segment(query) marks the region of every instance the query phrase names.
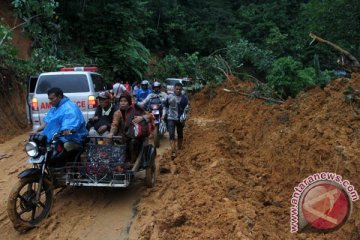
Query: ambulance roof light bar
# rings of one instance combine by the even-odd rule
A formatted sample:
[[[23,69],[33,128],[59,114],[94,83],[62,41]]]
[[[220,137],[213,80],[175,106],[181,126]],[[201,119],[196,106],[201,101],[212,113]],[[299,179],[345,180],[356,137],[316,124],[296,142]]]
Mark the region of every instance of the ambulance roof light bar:
[[[98,68],[96,67],[74,67],[70,68],[61,68],[60,71],[84,71],[97,72],[98,70]]]

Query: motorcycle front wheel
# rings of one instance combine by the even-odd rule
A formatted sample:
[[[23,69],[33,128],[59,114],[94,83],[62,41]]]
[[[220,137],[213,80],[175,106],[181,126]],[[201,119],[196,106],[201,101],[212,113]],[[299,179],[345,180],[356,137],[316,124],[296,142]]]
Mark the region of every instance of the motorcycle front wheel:
[[[36,194],[39,188],[39,179],[35,178],[24,178],[19,180],[17,184],[13,188],[9,196],[7,207],[8,216],[12,222],[15,229],[20,232],[24,232],[34,227],[47,217],[50,212],[52,206],[53,198],[53,189],[51,184],[48,180],[44,180],[41,188],[39,200],[36,202]]]

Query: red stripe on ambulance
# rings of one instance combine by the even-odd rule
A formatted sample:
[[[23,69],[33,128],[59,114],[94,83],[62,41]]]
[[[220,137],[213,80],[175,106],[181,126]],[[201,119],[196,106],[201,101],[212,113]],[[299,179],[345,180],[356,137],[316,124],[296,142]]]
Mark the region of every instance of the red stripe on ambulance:
[[[82,109],[86,109],[86,101],[84,100],[82,101],[78,101],[74,102],[78,107]],[[52,107],[50,103],[48,102],[42,102],[40,106],[40,109],[50,109]]]

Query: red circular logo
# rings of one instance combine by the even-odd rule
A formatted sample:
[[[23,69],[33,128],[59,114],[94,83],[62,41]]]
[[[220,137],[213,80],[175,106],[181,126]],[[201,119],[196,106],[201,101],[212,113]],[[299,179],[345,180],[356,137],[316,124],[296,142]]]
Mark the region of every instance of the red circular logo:
[[[320,183],[315,186],[311,187],[306,193],[301,204],[303,215],[306,221],[313,227],[317,229],[324,230],[331,230],[345,223],[349,215],[351,208],[348,195],[344,192],[342,188],[336,186],[330,183]]]

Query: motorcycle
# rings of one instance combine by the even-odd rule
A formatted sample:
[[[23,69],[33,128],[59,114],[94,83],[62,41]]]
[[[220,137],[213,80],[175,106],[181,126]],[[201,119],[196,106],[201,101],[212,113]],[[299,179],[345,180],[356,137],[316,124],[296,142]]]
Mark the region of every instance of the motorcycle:
[[[40,224],[50,213],[53,203],[53,192],[56,188],[68,186],[82,187],[80,186],[124,188],[129,186],[134,179],[134,173],[141,170],[146,170],[145,184],[149,187],[153,187],[156,181],[155,177],[156,167],[155,162],[156,150],[151,144],[147,144],[147,138],[142,142],[137,159],[133,164],[127,161],[126,152],[127,145],[122,144],[122,137],[113,137],[113,140],[107,139],[103,142],[104,137],[94,137],[100,140],[94,143],[90,141],[83,145],[81,149],[68,152],[64,154],[63,143],[58,139],[65,135],[61,132],[57,132],[48,143],[46,136],[39,134],[31,135],[28,142],[25,147],[25,151],[30,158],[28,160],[33,166],[21,172],[18,176],[19,180],[10,193],[8,200],[7,209],[8,215],[15,229],[20,232],[24,232]]]
[[[162,117],[162,113],[163,109],[162,102],[160,97],[155,97],[157,98],[151,99],[149,110],[152,114],[154,117],[154,122],[155,128],[153,132],[154,138],[154,145],[157,149],[160,145],[160,139],[164,132],[160,126],[162,124],[164,124],[161,119]]]

